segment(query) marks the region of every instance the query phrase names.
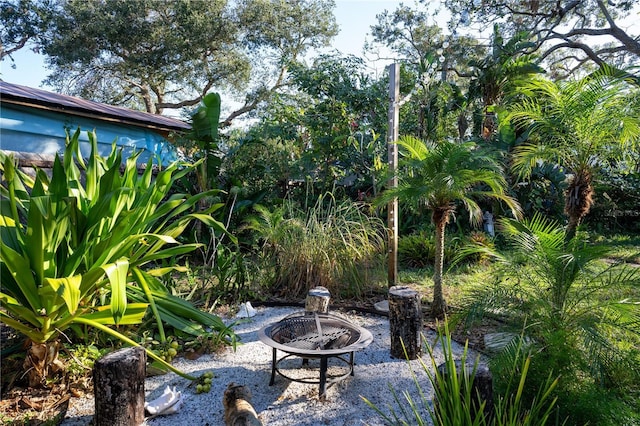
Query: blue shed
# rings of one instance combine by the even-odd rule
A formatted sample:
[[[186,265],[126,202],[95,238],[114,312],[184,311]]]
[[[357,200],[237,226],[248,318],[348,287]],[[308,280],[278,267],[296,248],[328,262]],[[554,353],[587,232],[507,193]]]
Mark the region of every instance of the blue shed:
[[[51,158],[57,153],[63,153],[65,145],[66,131],[74,132],[79,126],[82,131],[82,153],[86,156],[90,154],[87,135],[87,131],[96,131],[99,150],[102,155],[108,155],[114,142],[123,149],[124,159],[134,151],[142,151],[138,161],[145,164],[150,157],[154,157],[154,164],[167,164],[177,158],[177,152],[170,142],[170,135],[174,132],[190,130],[190,125],[180,120],[86,100],[33,88],[0,81],[0,149],[4,151],[12,151],[25,154],[37,154],[45,158]]]

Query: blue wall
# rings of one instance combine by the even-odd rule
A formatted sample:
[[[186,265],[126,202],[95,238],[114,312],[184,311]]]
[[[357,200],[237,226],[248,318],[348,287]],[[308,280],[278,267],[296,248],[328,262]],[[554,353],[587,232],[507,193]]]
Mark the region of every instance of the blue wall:
[[[7,104],[0,103],[0,149],[5,150],[36,153],[46,155],[53,155],[57,152],[63,153],[65,145],[65,128],[72,134],[79,126],[82,130],[81,139],[81,147],[82,153],[86,158],[90,153],[90,147],[88,143],[87,131],[96,131],[98,142],[98,148],[101,155],[106,156],[111,152],[111,146],[114,141],[123,148],[124,159],[135,150],[143,151],[138,159],[138,163],[146,163],[150,156],[154,156],[154,163],[167,164],[177,159],[176,149],[160,134],[147,129],[124,124],[110,123],[88,118]]]

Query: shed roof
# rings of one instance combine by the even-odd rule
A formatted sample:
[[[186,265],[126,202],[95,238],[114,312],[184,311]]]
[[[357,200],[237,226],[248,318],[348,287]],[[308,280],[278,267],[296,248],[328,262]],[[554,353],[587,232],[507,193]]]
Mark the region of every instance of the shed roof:
[[[0,101],[4,103],[19,105],[51,111],[68,113],[100,120],[138,126],[167,132],[170,131],[190,129],[190,125],[180,120],[164,116],[137,111],[121,107],[104,104],[79,98],[6,82],[0,80]]]

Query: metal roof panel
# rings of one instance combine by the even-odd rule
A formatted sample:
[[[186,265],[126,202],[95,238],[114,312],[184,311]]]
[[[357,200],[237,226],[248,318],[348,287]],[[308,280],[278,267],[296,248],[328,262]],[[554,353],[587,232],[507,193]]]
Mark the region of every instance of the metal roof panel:
[[[0,81],[0,101],[25,105],[56,111],[64,110],[70,112],[98,115],[108,118],[120,120],[147,127],[157,127],[169,130],[185,130],[190,129],[190,125],[180,120],[160,115],[153,114],[87,100],[67,95],[60,94],[30,87]]]

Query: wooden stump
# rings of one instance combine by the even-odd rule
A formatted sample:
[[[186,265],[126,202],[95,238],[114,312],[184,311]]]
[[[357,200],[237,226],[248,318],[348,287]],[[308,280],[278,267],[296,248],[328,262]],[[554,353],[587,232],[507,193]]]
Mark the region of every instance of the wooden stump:
[[[324,313],[328,313],[330,297],[330,293],[326,287],[318,286],[313,288],[308,292],[305,303],[305,311],[309,312]]]
[[[146,353],[142,347],[132,347],[119,350],[108,354],[95,362],[93,371],[95,407],[94,426],[136,426],[144,423],[145,380],[146,374]]]
[[[422,326],[422,314],[419,296],[417,292],[406,286],[394,286],[389,289],[389,317],[391,341],[391,345],[390,352],[392,357],[404,359],[417,359],[422,353],[422,344],[421,340]]]
[[[483,364],[478,364],[473,378],[471,384],[471,417],[473,421],[477,415],[478,410],[482,402],[486,402],[483,413],[488,425],[494,412],[493,395],[493,387],[492,374],[487,365]],[[460,360],[455,360],[457,379],[461,386],[460,392],[463,399],[465,390],[462,377],[464,373],[462,364]],[[438,366],[438,370],[443,380],[448,380],[448,374],[447,364],[444,363]],[[473,365],[466,365],[466,374],[471,375],[473,369]]]

